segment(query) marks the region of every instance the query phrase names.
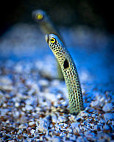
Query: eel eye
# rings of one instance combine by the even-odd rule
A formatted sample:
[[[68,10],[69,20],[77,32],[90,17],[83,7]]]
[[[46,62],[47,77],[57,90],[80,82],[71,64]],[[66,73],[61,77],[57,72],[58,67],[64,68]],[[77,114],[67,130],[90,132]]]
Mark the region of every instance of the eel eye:
[[[56,39],[52,37],[50,41],[52,42],[50,43],[55,43],[56,41]]]
[[[36,16],[38,20],[42,20],[43,19],[43,15],[41,14],[37,14]]]

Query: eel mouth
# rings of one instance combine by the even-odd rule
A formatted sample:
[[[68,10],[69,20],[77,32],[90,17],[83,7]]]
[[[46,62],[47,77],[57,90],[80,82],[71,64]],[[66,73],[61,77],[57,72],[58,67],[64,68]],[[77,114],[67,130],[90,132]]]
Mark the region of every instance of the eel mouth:
[[[47,34],[46,33],[45,38],[46,41],[49,45],[49,35]]]

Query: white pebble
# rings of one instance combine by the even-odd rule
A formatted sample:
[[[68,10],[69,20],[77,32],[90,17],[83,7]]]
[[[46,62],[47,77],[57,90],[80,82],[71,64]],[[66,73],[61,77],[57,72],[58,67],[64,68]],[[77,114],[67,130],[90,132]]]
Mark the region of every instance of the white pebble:
[[[19,117],[20,114],[17,110],[14,114],[14,115],[16,118]]]
[[[61,94],[57,94],[57,99],[59,99],[63,97],[63,95]]]
[[[23,72],[23,67],[21,65],[17,64],[14,69],[15,69],[15,71],[19,73]]]
[[[62,140],[58,137],[54,137],[56,138],[52,138],[52,142],[60,142]]]
[[[49,81],[45,79],[41,79],[43,80],[39,80],[39,84],[44,87],[47,87],[49,85]]]
[[[17,101],[15,104],[15,107],[19,107],[19,103]]]
[[[5,103],[4,102],[3,107],[7,107],[7,104]]]
[[[99,106],[99,104],[100,106],[99,101],[92,101],[91,103],[91,107],[95,107],[95,108]]]
[[[64,107],[68,106],[68,101],[66,100],[67,101],[63,101],[62,104]]]
[[[31,126],[35,124],[35,122],[29,122],[29,126]]]
[[[57,116],[56,115],[52,115],[52,122],[56,123],[57,121]]]
[[[66,121],[66,117],[62,116],[59,116],[58,118],[58,122],[65,122]]]
[[[52,86],[56,86],[60,84],[60,81],[58,80],[54,80],[51,82]]]
[[[33,133],[34,135],[35,130],[33,129],[30,131],[32,135]]]
[[[29,111],[33,109],[33,107],[29,105],[26,105],[25,108],[28,112]]]

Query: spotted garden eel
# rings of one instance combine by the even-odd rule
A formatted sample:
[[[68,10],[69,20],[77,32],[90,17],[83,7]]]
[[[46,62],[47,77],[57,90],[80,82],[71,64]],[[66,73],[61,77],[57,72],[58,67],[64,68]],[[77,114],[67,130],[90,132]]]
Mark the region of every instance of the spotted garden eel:
[[[42,31],[43,31],[44,34],[54,34],[58,36],[61,40],[63,43],[64,43],[62,38],[59,32],[55,27],[51,20],[48,16],[45,11],[41,10],[35,10],[34,12],[33,10],[32,16],[34,20],[38,23],[39,23],[40,26]],[[58,77],[60,80],[63,80],[63,75],[59,64],[57,61],[57,65]]]
[[[65,82],[68,90],[69,100],[70,109],[70,113],[76,114],[80,112],[82,109],[83,111],[83,101],[81,87],[78,75],[77,70],[72,58],[71,57],[68,51],[65,46],[64,46],[62,42],[58,37],[59,36],[57,36],[53,34],[50,34],[45,36],[46,41],[57,59],[61,67],[62,72],[64,76]]]

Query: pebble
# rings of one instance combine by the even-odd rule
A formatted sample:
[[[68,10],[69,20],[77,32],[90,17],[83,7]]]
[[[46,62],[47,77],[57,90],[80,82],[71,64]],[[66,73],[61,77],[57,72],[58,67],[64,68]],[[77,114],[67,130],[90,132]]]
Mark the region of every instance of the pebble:
[[[104,105],[103,110],[105,112],[110,112],[112,109],[113,108],[112,103],[108,103]]]
[[[61,139],[58,137],[54,137],[53,139],[52,137],[52,142],[61,142]]]
[[[82,117],[85,116],[90,116],[88,115],[90,114],[85,111],[81,111],[80,114]]]
[[[76,142],[85,142],[85,139],[81,136],[79,136],[76,140]]]
[[[105,113],[104,116],[104,118],[106,122],[110,120],[114,119],[114,114],[109,113]]]
[[[88,132],[88,131],[84,133],[86,138],[90,141],[95,141],[95,134],[92,132]]]
[[[77,123],[72,123],[71,125],[74,131],[79,133],[80,131],[79,124],[81,123],[75,122]]]
[[[6,76],[2,76],[4,77],[0,77],[0,85],[11,85],[12,84],[12,80],[8,77]]]
[[[44,79],[40,80],[39,79],[39,84],[44,87],[47,87],[49,85],[49,81]]]
[[[66,121],[66,117],[62,116],[59,116],[57,121],[58,123],[65,122]]]
[[[29,111],[33,110],[33,107],[29,105],[26,105],[25,108],[25,110]]]
[[[30,132],[32,133],[30,134],[34,134],[35,132],[35,130],[33,128]]]
[[[91,103],[91,107],[95,108],[99,107],[100,104],[99,101],[95,100],[97,101],[92,101]]]
[[[18,118],[20,114],[17,110],[15,113],[14,111],[14,117],[17,118]]]
[[[11,69],[6,72],[1,80],[5,79],[0,86],[2,86],[2,90],[0,92],[0,123],[1,121],[0,128],[0,140],[3,141],[6,137],[5,141],[11,141],[15,138],[15,141],[23,141],[27,142],[36,141],[50,141],[54,142],[58,141],[75,141],[79,142],[94,141],[102,141],[102,139],[106,141],[111,141],[112,139],[113,124],[112,103],[110,92],[107,97],[107,95],[99,90],[95,91],[93,89],[90,93],[86,93],[88,88],[85,84],[83,84],[84,90],[84,100],[87,99],[86,105],[85,109],[77,115],[68,114],[62,110],[69,109],[68,102],[68,95],[65,84],[61,81],[56,80],[51,77],[51,81],[43,77],[38,73],[39,69],[34,68],[32,62],[32,66],[28,63],[27,67],[23,62],[10,65]],[[12,89],[8,90],[3,86],[12,86]],[[12,78],[6,77],[8,76],[12,76]],[[5,81],[9,80],[8,83]],[[18,66],[15,68],[16,64]],[[42,69],[39,70],[42,71]]]
[[[107,135],[109,134],[104,133],[100,133],[99,132],[98,137],[97,139],[101,142],[113,142],[113,140],[111,140],[111,136]]]
[[[15,107],[19,107],[20,104],[17,102],[15,103]]]
[[[29,126],[31,126],[37,123],[33,122],[29,122]]]
[[[66,107],[67,105],[68,107],[68,101],[63,101],[62,104],[62,106]]]
[[[52,117],[52,122],[56,123],[57,121],[57,116],[53,114]]]
[[[110,129],[108,125],[105,124],[103,127],[103,129],[108,130]]]

